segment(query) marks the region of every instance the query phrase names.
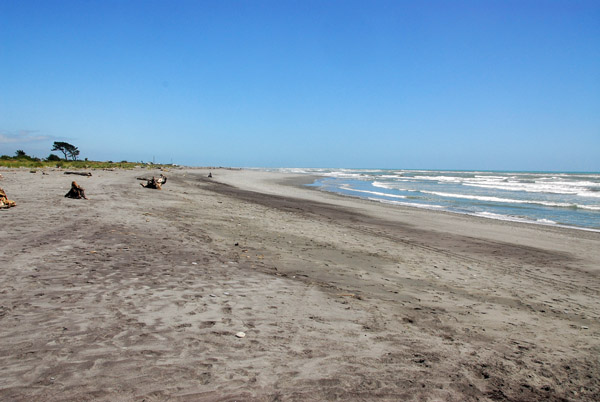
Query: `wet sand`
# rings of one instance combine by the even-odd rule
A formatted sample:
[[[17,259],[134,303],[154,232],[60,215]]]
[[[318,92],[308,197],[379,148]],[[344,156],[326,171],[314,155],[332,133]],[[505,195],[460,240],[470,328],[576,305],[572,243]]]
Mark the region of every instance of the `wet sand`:
[[[499,221],[381,204],[322,192],[301,186],[308,177],[256,171],[217,169],[210,180],[206,169],[182,169],[165,172],[169,179],[161,191],[141,188],[136,177],[161,173],[144,170],[92,171],[92,178],[76,178],[90,200],[64,199],[73,178],[58,170],[37,171],[3,169],[0,185],[18,207],[0,211],[0,399],[21,401],[288,400],[600,400],[600,233]]]

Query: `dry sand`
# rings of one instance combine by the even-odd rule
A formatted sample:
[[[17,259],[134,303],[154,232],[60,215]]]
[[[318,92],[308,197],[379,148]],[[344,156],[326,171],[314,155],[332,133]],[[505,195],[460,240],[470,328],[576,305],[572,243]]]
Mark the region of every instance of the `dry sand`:
[[[143,189],[135,177],[160,173],[143,170],[93,171],[93,177],[76,179],[90,200],[64,199],[73,178],[58,170],[37,171],[3,169],[0,185],[18,207],[0,211],[0,401],[309,400],[600,400],[600,233],[505,222],[387,205],[329,194],[298,186],[308,178],[256,171],[212,170],[214,179],[206,179],[208,169],[171,170],[162,191]]]

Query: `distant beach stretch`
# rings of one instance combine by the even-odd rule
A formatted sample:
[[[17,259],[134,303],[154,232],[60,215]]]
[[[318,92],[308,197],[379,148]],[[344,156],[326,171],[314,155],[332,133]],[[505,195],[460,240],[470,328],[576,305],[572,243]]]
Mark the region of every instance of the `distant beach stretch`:
[[[111,400],[252,401],[278,400],[551,400],[596,401],[600,399],[600,232],[508,221],[388,204],[433,192],[451,193],[442,180],[481,185],[515,186],[526,179],[493,173],[344,171],[289,173],[234,169],[96,170],[76,181],[88,199],[63,197],[73,181],[61,168],[1,169],[1,186],[17,206],[0,210],[0,283],[0,368],[0,400],[20,401]],[[315,190],[323,185],[353,195],[381,196],[355,190],[386,193],[385,203]],[[556,175],[564,187],[579,193],[591,191],[580,177]],[[138,185],[164,174],[160,190]],[[540,188],[541,176],[532,176],[529,189]],[[464,196],[493,197],[488,193],[473,193],[460,190]],[[580,204],[582,200],[571,198],[560,202]]]
[[[277,169],[284,172],[301,173],[320,176],[312,185],[324,190],[392,204],[448,211],[495,219],[531,223],[567,226],[600,231],[600,173],[528,172],[410,170],[386,169]]]

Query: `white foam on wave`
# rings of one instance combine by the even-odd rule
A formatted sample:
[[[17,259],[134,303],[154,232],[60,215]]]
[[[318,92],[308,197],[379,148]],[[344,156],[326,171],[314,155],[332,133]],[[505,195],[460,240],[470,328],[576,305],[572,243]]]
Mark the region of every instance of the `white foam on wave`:
[[[589,191],[586,187],[578,187],[572,184],[556,183],[534,183],[512,182],[502,182],[494,183],[482,182],[466,181],[462,184],[466,186],[491,189],[510,191],[519,191],[537,193],[564,194],[567,195],[576,195],[584,197],[596,197],[600,198],[600,192]]]
[[[360,173],[355,171],[354,172],[342,170],[335,170],[337,171],[327,172],[321,175],[334,178],[345,178],[363,180],[370,180],[374,179],[374,176],[369,174],[364,173]]]
[[[409,189],[403,188],[400,187],[402,186],[398,183],[406,182],[408,180],[397,180],[392,183],[375,181],[370,184],[374,187],[375,187],[393,190],[412,192],[418,192],[418,190]]]
[[[320,176],[329,171],[329,169],[315,168],[251,168],[254,169],[268,171],[272,171],[284,173],[299,174],[316,175]]]
[[[446,207],[438,205],[434,205],[416,204],[408,202],[404,202],[380,199],[376,198],[367,198],[370,200],[388,204],[413,207],[421,209],[436,210],[443,210],[447,212],[462,215],[468,215],[497,220],[539,225],[552,226],[600,233],[599,229],[590,228],[575,226],[559,224],[553,220],[541,218],[535,220],[519,217],[488,212],[481,212],[475,213],[465,212],[449,211]]]
[[[513,173],[505,175],[491,174],[476,174],[479,172],[454,172],[456,175],[428,175],[402,176],[402,181],[406,181],[415,183],[424,182],[435,182],[443,184],[461,184],[466,186],[509,191],[521,191],[525,192],[559,194],[575,195],[583,197],[589,197],[600,198],[600,183],[596,181],[591,181],[597,177],[595,175],[585,176],[576,176],[565,174],[557,174],[553,175],[529,173]],[[474,174],[472,177],[466,174]]]
[[[469,199],[474,200],[496,202],[519,203],[524,201],[488,196],[481,196],[452,193],[439,192],[431,191],[421,190],[421,193],[435,195],[442,197],[452,198]]]
[[[366,198],[372,201],[375,201],[387,204],[407,206],[421,209],[436,210],[444,210],[445,208],[444,206],[438,205],[434,205],[420,204],[408,202],[402,202],[398,201],[381,199],[377,198]]]
[[[577,193],[578,196],[587,197],[600,198],[600,191],[585,191]]]
[[[526,180],[506,178],[502,180],[479,179],[466,179],[461,183],[466,186],[509,191],[518,191],[538,193],[563,194],[572,195],[576,195],[584,197],[600,197],[600,191],[592,191],[593,188],[600,188],[600,183],[588,181],[553,180],[552,178],[544,178],[536,180]]]
[[[552,207],[580,209],[596,211],[600,211],[600,205],[575,204],[575,203],[556,202],[537,200],[523,200],[490,196],[471,195],[456,193],[450,193],[421,190],[416,190],[403,188],[399,181],[391,182],[386,182],[374,181],[371,186],[385,189],[412,192],[417,192],[449,198],[457,198],[491,202],[508,203],[513,203],[539,205]],[[592,196],[600,197],[600,192]],[[489,187],[493,189],[497,187]],[[486,187],[482,185],[481,187]]]
[[[596,211],[600,211],[600,205],[589,205],[575,204],[575,207],[578,209],[583,209]]]
[[[596,212],[600,211],[600,203],[596,202],[600,195],[600,175],[573,174],[563,173],[463,172],[392,170],[384,170],[367,175],[365,170],[353,170],[331,169],[320,174],[334,179],[340,178],[339,187],[350,195],[361,196],[366,199],[383,203],[433,210],[443,210],[454,213],[470,215],[493,219],[543,225],[548,225],[600,232],[592,220],[594,216],[588,212],[579,219],[573,219],[586,210]],[[508,215],[486,211],[470,212],[469,200],[502,204],[527,205],[569,209],[573,211],[560,211],[560,215],[541,218]],[[457,210],[440,205],[427,205],[425,200],[391,200],[411,198],[406,192],[428,194],[440,197],[456,198]],[[366,189],[354,189],[353,180],[367,181],[375,188],[383,191],[370,191]],[[578,222],[582,220],[591,223],[592,228],[565,225],[557,222],[562,220]],[[399,191],[405,195],[387,194],[388,189],[391,194]],[[436,199],[427,197],[429,202],[436,203]],[[539,195],[529,195],[525,193],[539,193]],[[524,216],[529,214],[523,208]],[[482,190],[474,191],[474,187]]]
[[[416,176],[412,179],[420,180],[435,181],[442,182],[459,183],[465,180],[466,179],[462,177],[450,176]]]
[[[340,186],[340,189],[347,191],[363,193],[374,195],[383,196],[385,197],[396,198],[406,199],[408,197],[400,195],[390,194],[379,192],[365,190],[353,189],[346,185],[342,185],[344,186]]]
[[[536,221],[543,224],[550,224],[554,225],[558,223],[557,222],[547,219],[545,219],[541,218],[543,219],[537,219]]]
[[[489,196],[483,196],[449,193],[429,191],[422,190],[421,193],[429,194],[449,198],[455,198],[475,200],[493,202],[508,203],[531,204],[554,207],[569,208],[574,208],[600,211],[600,205],[585,205],[568,203],[552,202],[537,200],[523,200],[511,199]]]
[[[406,182],[411,183],[428,182],[446,184],[455,184],[495,190],[571,195],[589,198],[600,198],[600,175],[594,174],[508,172],[504,173],[475,171],[440,171],[418,170],[404,170],[321,168],[281,168],[276,170],[283,172],[299,174],[310,174],[335,178],[365,180],[374,180],[373,186],[391,189],[397,189],[403,191],[411,191],[393,183]],[[391,183],[381,183],[377,178],[391,180]],[[596,208],[582,207],[587,210]]]
[[[375,180],[372,184],[372,186],[381,188],[390,189],[394,189],[393,183],[387,183],[376,181]]]
[[[302,174],[306,174],[311,173],[305,169],[299,168],[291,168],[289,169],[280,169],[281,172],[285,173]]]
[[[499,220],[526,223],[538,223],[543,224],[542,220],[543,221],[547,221],[547,223],[556,224],[556,222],[549,220],[543,219],[533,220],[525,218],[507,215],[498,214],[490,212],[478,212],[470,214],[472,215],[485,218]]]

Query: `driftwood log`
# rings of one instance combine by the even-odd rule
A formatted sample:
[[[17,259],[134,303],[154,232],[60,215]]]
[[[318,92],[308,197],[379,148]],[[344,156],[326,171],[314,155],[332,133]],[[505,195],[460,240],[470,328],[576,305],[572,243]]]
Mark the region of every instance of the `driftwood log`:
[[[0,189],[0,208],[8,208],[16,206],[16,205],[15,201],[9,200],[8,199],[3,189],[1,187]]]
[[[67,194],[65,194],[65,197],[77,199],[87,199],[86,195],[85,197],[84,189],[78,185],[74,180],[71,185],[71,188]]]
[[[138,180],[146,180],[147,182],[146,184],[140,183],[142,187],[154,189],[161,190],[163,184],[165,184],[167,180],[167,177],[161,174],[158,178],[154,177],[154,176],[150,179],[142,178],[138,178]]]
[[[69,175],[77,175],[91,177],[92,175],[92,173],[88,172],[79,172],[67,171],[63,173]]]

